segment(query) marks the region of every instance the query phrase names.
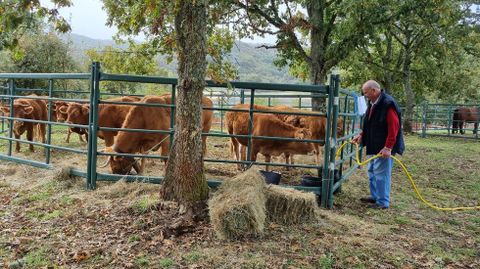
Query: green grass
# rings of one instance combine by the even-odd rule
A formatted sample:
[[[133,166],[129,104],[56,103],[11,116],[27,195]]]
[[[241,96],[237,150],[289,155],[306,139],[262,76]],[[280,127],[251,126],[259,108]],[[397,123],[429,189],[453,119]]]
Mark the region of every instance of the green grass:
[[[175,261],[173,259],[169,258],[163,258],[158,261],[158,264],[161,269],[162,268],[173,268],[175,264]]]
[[[45,267],[51,265],[47,254],[48,250],[44,249],[39,249],[28,252],[26,256],[24,257],[27,269],[28,268],[36,268]]]
[[[158,203],[160,199],[159,199],[158,195],[153,196],[151,195],[144,195],[139,198],[139,199],[135,201],[131,207],[135,214],[143,214],[153,209]]]
[[[149,266],[150,262],[148,257],[144,255],[142,255],[135,258],[134,264],[141,268],[149,268]]]
[[[334,268],[335,262],[335,258],[333,254],[332,253],[329,253],[322,255],[320,259],[318,261],[318,267],[322,269],[330,269]]]
[[[100,191],[89,191],[83,188],[66,187],[62,182],[32,177],[32,188],[29,182],[21,187],[11,184],[0,192],[0,201],[11,201],[0,210],[0,221],[8,220],[8,228],[0,236],[0,241],[9,243],[0,245],[0,255],[14,261],[27,256],[30,263],[26,268],[46,268],[62,256],[59,249],[65,249],[67,255],[85,247],[93,253],[89,259],[76,263],[67,257],[65,268],[73,267],[118,268],[126,265],[112,264],[117,259],[112,253],[128,249],[128,262],[135,268],[178,268],[198,266],[204,268],[378,268],[382,267],[403,268],[477,268],[479,254],[480,211],[444,212],[431,209],[422,203],[413,191],[407,179],[396,164],[393,175],[392,188],[392,206],[389,210],[381,211],[367,209],[357,199],[368,194],[368,182],[364,168],[358,169],[343,186],[343,192],[335,197],[333,210],[320,210],[320,216],[314,223],[287,226],[267,224],[266,234],[260,238],[237,242],[223,241],[216,238],[211,224],[199,223],[201,229],[162,241],[158,239],[161,230],[169,225],[173,219],[165,220],[159,202],[158,189],[138,189],[130,184],[121,185],[122,189],[118,192],[118,185],[102,182],[104,188],[121,193],[117,195],[107,195]],[[425,199],[438,206],[448,207],[480,204],[479,171],[480,143],[471,140],[439,138],[422,139],[416,136],[406,136],[407,152],[399,157],[407,166]],[[22,247],[22,253],[15,246],[15,238],[36,239]],[[14,179],[7,178],[7,184]]]
[[[197,251],[192,251],[188,253],[184,256],[184,258],[189,264],[193,264],[197,263],[200,259],[201,257],[201,253]]]

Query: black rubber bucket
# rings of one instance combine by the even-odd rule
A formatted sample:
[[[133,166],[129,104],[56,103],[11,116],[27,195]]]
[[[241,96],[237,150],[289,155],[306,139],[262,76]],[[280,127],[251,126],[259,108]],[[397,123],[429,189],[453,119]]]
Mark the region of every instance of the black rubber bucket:
[[[323,178],[314,176],[308,175],[302,175],[301,178],[301,184],[302,186],[311,187],[320,187],[322,183],[322,179]],[[334,174],[334,182],[335,182],[339,181],[341,177],[338,169],[335,169]],[[322,168],[320,168],[320,173],[321,175]]]
[[[281,173],[273,171],[268,171],[260,170],[260,171],[264,177],[267,184],[273,184],[278,185],[280,181],[281,177]]]

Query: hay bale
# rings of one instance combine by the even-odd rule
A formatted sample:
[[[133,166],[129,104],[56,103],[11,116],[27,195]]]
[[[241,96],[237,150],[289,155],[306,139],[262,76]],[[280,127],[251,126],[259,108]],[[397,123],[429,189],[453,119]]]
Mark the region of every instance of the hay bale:
[[[60,168],[55,168],[53,171],[53,180],[58,181],[66,181],[71,179],[70,174],[72,168],[70,167],[58,167]]]
[[[245,172],[231,179],[225,181],[209,202],[209,212],[212,225],[218,237],[232,240],[251,237],[257,237],[263,234],[266,220],[265,206],[266,198],[265,200],[264,190],[266,186],[264,179],[257,168],[251,168]]]
[[[295,224],[312,221],[316,218],[316,211],[317,205],[316,198],[314,193],[308,193],[296,190],[273,185],[269,185],[266,189],[266,206],[268,219],[271,221],[283,224]]]

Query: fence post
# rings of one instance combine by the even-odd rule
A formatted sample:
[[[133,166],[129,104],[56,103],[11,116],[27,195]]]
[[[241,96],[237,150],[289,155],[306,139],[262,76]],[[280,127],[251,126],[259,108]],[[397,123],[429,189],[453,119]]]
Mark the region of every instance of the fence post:
[[[476,124],[477,128],[475,134],[475,138],[477,139],[479,138],[480,126],[480,107],[478,107],[477,110],[477,119]],[[474,126],[474,131],[475,129],[475,124]]]
[[[253,109],[254,111],[255,93],[255,89],[251,89],[250,101],[249,116],[248,135],[248,143],[247,150],[246,155],[247,153],[246,159],[247,161],[251,161],[250,154],[251,156],[252,138],[253,124],[254,118],[254,114]],[[254,163],[250,162],[250,166]]]
[[[89,123],[88,155],[87,172],[87,189],[95,189],[96,187],[97,171],[96,173],[97,151],[97,141],[98,119],[98,107],[100,92],[99,86],[100,80],[100,66],[99,62],[92,63],[91,80],[90,106]]]
[[[324,163],[322,177],[321,195],[320,199],[321,203],[321,206],[327,208],[329,204],[330,195],[331,191],[330,164],[330,156],[331,158],[330,150],[331,144],[335,143],[330,139],[332,136],[331,132],[332,130],[332,122],[333,112],[334,96],[335,80],[333,79],[333,75],[330,76],[330,82],[328,90],[328,94],[327,115],[326,124],[327,122],[326,130],[324,150]]]
[[[224,110],[223,112],[224,104],[223,106],[224,102],[223,96],[221,96],[221,98],[219,100],[219,105],[221,110],[220,111],[220,132],[223,133],[223,124]]]
[[[51,119],[52,113],[52,101],[53,100],[49,99],[47,108],[48,112],[47,119],[48,119],[47,134],[46,143],[51,146],[51,125],[52,117]],[[52,98],[53,88],[53,80],[49,78],[48,83],[48,94],[49,98]],[[50,156],[51,150],[50,146],[45,148],[46,160],[46,164],[50,164]]]
[[[453,121],[452,112],[452,107],[450,103],[448,106],[448,124],[447,122],[448,126],[447,125],[448,136],[452,135],[451,134],[451,129]]]
[[[240,103],[243,104],[245,103],[245,92],[243,88],[240,92]]]
[[[13,96],[15,95],[15,84],[13,79],[10,79],[8,83],[9,85],[9,92],[10,98],[9,96],[10,105],[9,103],[10,110],[9,117],[13,117],[14,115],[14,108],[13,103],[14,105],[14,100]],[[13,135],[13,127],[14,121],[13,119],[9,119],[9,138],[11,139]],[[11,156],[12,154],[12,149],[13,141],[11,140],[9,140],[8,145],[8,156]]]
[[[329,90],[329,117],[328,122],[331,122],[330,129],[331,129],[329,138],[330,142],[330,147],[325,148],[330,156],[329,158],[328,171],[328,178],[321,183],[325,182],[327,187],[324,192],[322,183],[322,193],[326,193],[326,197],[322,197],[322,201],[325,207],[329,208],[333,208],[333,192],[335,164],[335,158],[337,145],[337,121],[339,110],[339,75],[331,75],[331,90]]]
[[[422,133],[421,137],[424,138],[426,137],[427,119],[427,114],[428,104],[426,101],[423,105],[422,122]]]

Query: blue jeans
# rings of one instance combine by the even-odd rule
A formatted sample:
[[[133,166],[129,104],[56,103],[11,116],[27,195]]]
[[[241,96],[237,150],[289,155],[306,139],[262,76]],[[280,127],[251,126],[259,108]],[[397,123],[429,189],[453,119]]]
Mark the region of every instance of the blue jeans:
[[[389,207],[390,203],[391,179],[392,170],[393,166],[393,158],[386,158],[379,157],[371,161],[368,165],[368,170],[369,182],[371,197],[376,200],[376,204],[380,206]]]

